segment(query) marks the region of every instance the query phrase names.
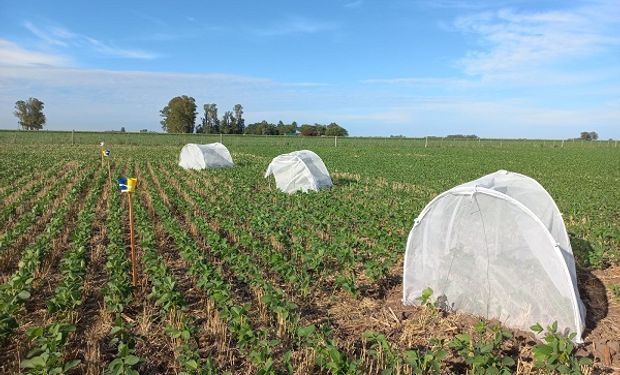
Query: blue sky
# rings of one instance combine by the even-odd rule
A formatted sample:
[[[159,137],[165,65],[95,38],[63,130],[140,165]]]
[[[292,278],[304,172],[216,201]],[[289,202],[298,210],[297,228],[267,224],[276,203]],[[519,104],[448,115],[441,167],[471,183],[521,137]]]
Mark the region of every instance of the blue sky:
[[[463,133],[491,137],[561,138],[577,136],[581,130],[596,130],[602,138],[620,138],[620,3],[616,0],[581,1],[461,1],[454,0],[386,1],[363,0],[174,2],[136,1],[0,1],[0,128],[17,128],[17,120],[12,114],[15,101],[33,96],[46,102],[47,129],[105,130],[118,128],[160,130],[159,111],[174,95],[193,95],[202,110],[203,103],[217,103],[220,115],[238,102],[244,106],[246,123],[264,120],[272,122],[327,123],[334,121],[348,129],[352,135],[396,135],[419,136]]]

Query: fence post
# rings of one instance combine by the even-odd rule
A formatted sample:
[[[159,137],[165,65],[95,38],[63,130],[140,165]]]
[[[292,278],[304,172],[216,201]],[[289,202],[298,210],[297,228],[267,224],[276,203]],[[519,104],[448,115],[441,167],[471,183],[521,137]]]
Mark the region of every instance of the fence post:
[[[223,136],[221,132],[220,135],[220,143],[223,143]]]
[[[562,149],[564,146],[564,140],[562,140],[561,147]]]
[[[74,145],[74,130],[72,130],[71,135],[71,144]]]
[[[427,148],[428,144],[428,135],[425,139],[425,146],[423,147]]]
[[[337,136],[334,136],[334,144],[336,148],[337,146]]]

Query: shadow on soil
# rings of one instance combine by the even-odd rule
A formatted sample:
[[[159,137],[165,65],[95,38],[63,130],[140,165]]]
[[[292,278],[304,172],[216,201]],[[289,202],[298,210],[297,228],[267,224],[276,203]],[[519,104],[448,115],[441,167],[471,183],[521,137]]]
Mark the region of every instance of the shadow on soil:
[[[359,181],[355,179],[342,177],[337,177],[332,180],[334,186],[346,186],[355,184],[359,183]]]
[[[607,316],[609,303],[606,291],[605,286],[598,277],[593,274],[589,269],[577,265],[576,268],[577,273],[578,285],[580,296],[586,308],[586,328],[584,333],[584,337],[588,335],[591,331],[595,329],[600,321]],[[574,250],[580,254],[587,254],[593,251],[592,247],[589,242],[571,235],[571,245]]]

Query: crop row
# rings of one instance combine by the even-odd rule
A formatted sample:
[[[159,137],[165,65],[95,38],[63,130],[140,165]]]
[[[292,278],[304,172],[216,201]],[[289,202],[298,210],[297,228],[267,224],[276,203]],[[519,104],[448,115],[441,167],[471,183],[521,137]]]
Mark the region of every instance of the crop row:
[[[91,176],[94,174],[94,170],[83,175],[75,184],[58,209],[54,212],[52,217],[43,232],[28,246],[24,250],[16,272],[10,278],[6,283],[0,286],[0,339],[12,332],[17,326],[17,321],[15,317],[24,301],[30,298],[30,292],[31,286],[42,260],[51,249],[51,240],[61,233],[64,227],[67,216],[78,197],[89,184]]]
[[[191,318],[183,311],[186,305],[182,294],[178,291],[176,282],[172,273],[166,265],[165,261],[157,251],[156,235],[153,230],[151,221],[148,217],[148,213],[139,200],[135,200],[133,205],[136,219],[136,228],[140,239],[145,273],[151,285],[151,291],[149,296],[161,310],[161,315],[167,319],[166,332],[175,343],[175,350],[177,354],[177,359],[183,374],[206,373],[213,373],[212,365],[209,360],[201,362],[197,348],[197,344],[191,335],[196,329]]]
[[[61,190],[78,173],[79,169],[73,169],[62,178],[49,185],[50,189],[34,203],[27,213],[17,219],[15,225],[3,234],[0,238],[0,254],[18,238],[26,233],[30,228],[32,224],[36,222],[49,207],[50,203],[55,199]],[[43,180],[41,183],[46,184]]]
[[[181,186],[170,179],[164,179],[173,183],[161,186],[156,180],[155,185],[160,187],[163,199],[154,199],[160,215],[171,229],[171,233],[188,255],[188,259],[201,258],[205,255],[195,249],[200,248],[197,242],[181,230],[179,222],[191,223],[198,231],[209,247],[208,257],[219,263],[234,274],[237,283],[247,286],[255,294],[254,308],[267,311],[271,322],[269,329],[248,327],[240,334],[234,323],[230,330],[236,334],[237,344],[244,348],[252,348],[248,356],[253,359],[253,365],[265,373],[269,373],[275,370],[272,354],[278,346],[284,348],[285,352],[280,362],[280,367],[288,372],[295,368],[293,357],[301,357],[309,354],[314,358],[313,363],[323,369],[350,369],[355,365],[338,347],[328,330],[318,329],[313,325],[303,325],[297,306],[289,301],[286,293],[269,281],[255,261],[260,255],[260,249],[254,248],[246,249],[229,242],[213,229],[204,216],[198,215],[200,209],[195,203],[191,204],[181,196]],[[249,319],[248,308],[253,306],[226,309],[227,304],[232,303],[232,291],[226,287],[226,277],[217,269],[212,269],[207,273],[197,273],[202,278],[206,276],[216,280],[204,290],[216,300],[222,316],[232,321]],[[171,213],[170,209],[174,209],[182,216],[181,220]],[[152,187],[149,191],[153,197],[158,194]],[[158,175],[150,167],[151,174]],[[164,202],[169,202],[169,209]],[[278,267],[277,263],[270,266]],[[160,174],[158,180],[163,178]]]
[[[47,325],[30,328],[27,332],[28,337],[35,343],[35,347],[30,351],[20,365],[29,374],[54,373],[64,373],[81,363],[79,359],[74,359],[66,361],[63,358],[63,349],[70,333],[75,330],[71,313],[82,303],[82,291],[90,250],[89,245],[95,212],[95,207],[102,191],[106,175],[100,171],[94,181],[94,186],[88,193],[84,200],[84,205],[78,215],[71,238],[71,244],[69,249],[62,258],[59,265],[61,277],[60,283],[56,287],[53,295],[47,302],[48,313],[55,316],[54,322]]]

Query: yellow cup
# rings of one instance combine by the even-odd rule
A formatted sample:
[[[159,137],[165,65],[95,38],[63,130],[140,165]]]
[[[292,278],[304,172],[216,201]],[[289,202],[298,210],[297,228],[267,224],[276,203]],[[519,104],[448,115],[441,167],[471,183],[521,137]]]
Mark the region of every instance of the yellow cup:
[[[127,181],[127,192],[131,192],[130,193],[134,192],[137,184],[137,178],[128,178]]]

